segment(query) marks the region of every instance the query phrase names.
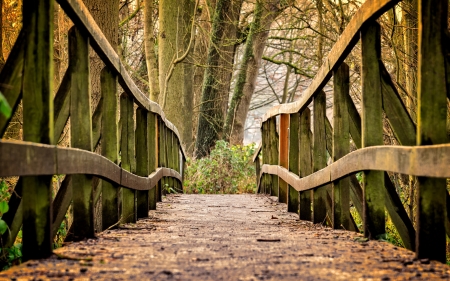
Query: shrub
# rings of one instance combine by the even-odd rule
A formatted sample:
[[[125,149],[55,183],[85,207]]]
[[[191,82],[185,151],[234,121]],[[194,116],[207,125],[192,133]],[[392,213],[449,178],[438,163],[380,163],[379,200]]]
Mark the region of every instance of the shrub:
[[[211,152],[209,156],[201,159],[187,159],[187,165],[185,173],[185,178],[184,185],[185,193],[210,193],[214,194],[219,193],[225,193],[229,194],[236,193],[254,193],[256,189],[255,176],[255,168],[251,162],[251,158],[255,150],[254,144],[245,146],[235,145],[230,146],[227,142],[221,140],[216,142],[215,148]]]

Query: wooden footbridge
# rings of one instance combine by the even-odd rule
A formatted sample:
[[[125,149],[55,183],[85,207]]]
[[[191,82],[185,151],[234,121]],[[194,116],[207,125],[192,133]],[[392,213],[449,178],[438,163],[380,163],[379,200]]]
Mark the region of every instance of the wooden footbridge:
[[[181,192],[185,154],[176,129],[165,117],[160,107],[148,99],[134,84],[122,63],[80,0],[57,0],[74,25],[69,34],[69,67],[57,91],[53,97],[52,0],[24,1],[23,28],[0,77],[1,92],[16,109],[21,100],[23,107],[23,141],[0,141],[0,177],[20,176],[9,203],[9,211],[1,216],[10,229],[2,235],[3,248],[12,245],[20,229],[23,233],[23,258],[27,262],[0,274],[0,279],[32,280],[36,279],[65,280],[81,278],[100,279],[176,279],[227,280],[286,279],[323,280],[379,278],[384,280],[412,278],[426,279],[450,277],[446,262],[446,233],[450,234],[447,181],[450,176],[450,148],[447,124],[450,83],[448,45],[447,1],[439,0],[419,1],[419,65],[417,123],[413,122],[382,61],[380,49],[380,27],[376,21],[383,13],[394,7],[398,0],[367,0],[356,13],[340,37],[300,101],[274,107],[265,114],[262,126],[263,141],[254,158],[259,195],[176,195],[162,197],[166,184]],[[418,188],[415,224],[410,220],[387,172],[417,176]],[[359,41],[362,48],[362,99],[360,116],[349,94],[349,67],[343,62]],[[106,64],[101,76],[101,101],[91,115],[89,75],[89,44]],[[73,211],[71,241],[78,241],[52,252],[53,238],[71,204]],[[373,240],[385,233],[385,209],[392,220],[407,250]],[[326,118],[324,86],[333,77],[333,125]],[[383,146],[383,115],[388,121],[400,146]],[[71,148],[55,145],[70,117]],[[357,228],[350,212],[350,202],[354,205],[363,221],[364,237],[356,233]],[[52,200],[52,175],[65,175],[64,181]],[[125,92],[120,95],[120,117],[118,111],[117,81]],[[2,136],[9,122],[0,115],[0,127]],[[94,215],[94,206],[101,201],[101,216]],[[362,186],[355,177],[355,173],[363,171]],[[99,224],[104,231],[96,234],[94,226]],[[101,155],[94,152],[101,139]],[[350,153],[350,141],[359,149]],[[326,220],[332,228],[322,227]]]

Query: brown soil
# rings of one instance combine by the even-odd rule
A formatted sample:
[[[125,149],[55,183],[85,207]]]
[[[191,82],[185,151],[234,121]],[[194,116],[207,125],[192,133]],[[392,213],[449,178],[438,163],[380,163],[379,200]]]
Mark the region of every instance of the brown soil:
[[[276,203],[276,198],[262,195],[170,195],[158,204],[158,210],[150,212],[149,217],[132,224],[123,225],[119,229],[100,233],[98,238],[71,244],[57,250],[52,258],[40,261],[30,261],[0,274],[0,280],[225,280],[429,280],[450,279],[450,267],[444,264],[427,260],[415,260],[413,252],[394,246],[385,242],[373,241],[364,242],[360,234],[326,228],[303,221],[299,221],[294,213],[286,213],[286,205]]]

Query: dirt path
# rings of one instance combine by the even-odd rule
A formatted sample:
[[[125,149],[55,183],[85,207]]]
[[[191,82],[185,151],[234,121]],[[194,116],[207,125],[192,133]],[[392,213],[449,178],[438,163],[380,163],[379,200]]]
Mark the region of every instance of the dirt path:
[[[398,280],[417,280],[450,279],[450,266],[428,260],[416,261],[412,252],[379,241],[358,242],[360,235],[349,232],[326,229],[308,222],[298,221],[295,215],[285,211],[287,205],[275,203],[276,198],[259,195],[171,195],[158,204],[158,210],[150,212],[150,218],[140,220],[135,225],[125,225],[120,229],[99,234],[99,238],[72,244],[57,250],[53,258],[41,261],[31,261],[0,274],[0,280],[97,280]]]

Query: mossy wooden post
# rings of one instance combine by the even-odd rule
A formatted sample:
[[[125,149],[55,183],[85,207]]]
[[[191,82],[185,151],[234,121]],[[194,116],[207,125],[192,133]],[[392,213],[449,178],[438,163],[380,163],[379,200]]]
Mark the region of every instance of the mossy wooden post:
[[[149,156],[148,137],[147,110],[144,108],[136,108],[136,130],[135,132],[136,144],[135,148],[136,152],[136,175],[143,177],[148,177],[149,173]],[[137,218],[143,218],[148,216],[149,206],[149,191],[136,191],[136,206]]]
[[[434,145],[448,142],[446,131],[447,105],[446,71],[445,64],[447,52],[444,43],[446,39],[448,2],[443,0],[431,0],[427,1],[419,0],[419,61],[418,84],[418,108],[417,145]],[[444,223],[446,219],[446,179],[418,177],[418,183],[417,236],[416,250],[418,258],[428,258],[442,262],[446,262],[446,237]]]
[[[87,35],[83,33],[74,26],[69,31],[69,71],[71,72],[70,101],[71,147],[92,151],[92,127],[90,97],[89,50],[89,40]],[[83,239],[87,237],[94,237],[94,224],[92,176],[82,175],[72,175],[72,186],[75,190],[72,197],[73,203],[73,216],[74,232],[73,236],[75,241]]]
[[[164,129],[165,125],[162,119],[158,118],[158,167],[166,167],[165,152],[165,131]],[[157,196],[158,202],[162,202],[162,193],[164,189],[165,179],[161,178],[158,183],[157,190]]]
[[[103,103],[102,110],[102,134],[101,154],[118,165],[118,142],[117,107],[118,100],[117,91],[117,75],[106,66],[101,73],[101,85],[102,97],[101,102]],[[117,223],[120,219],[119,208],[118,193],[119,189],[118,185],[107,181],[102,181],[102,229],[104,230]]]
[[[380,25],[374,21],[374,22],[365,26],[361,32],[362,58],[362,148],[378,145],[383,145],[383,128],[381,76],[379,69],[379,61],[381,58],[380,33]],[[370,239],[374,239],[385,232],[384,179],[384,175],[382,171],[364,171],[363,184],[364,198],[363,202],[364,224],[364,235]]]
[[[314,114],[313,120],[314,124],[313,131],[314,129],[313,140],[314,144],[313,151],[313,157],[312,172],[315,172],[326,167],[327,159],[326,129],[326,97],[325,92],[321,91],[315,97],[313,102],[314,108],[313,114]],[[313,197],[313,223],[324,223],[327,215],[327,186],[323,186],[314,190]]]
[[[349,94],[349,68],[344,62],[334,73],[334,77],[333,114],[333,149],[332,156],[333,162],[338,160],[350,152],[349,119],[346,102],[346,98]],[[333,182],[332,189],[332,224],[332,228],[342,228],[348,230],[350,229],[350,210],[349,187],[350,183],[348,177]]]
[[[310,175],[312,172],[312,152],[310,132],[311,130],[311,114],[310,109],[306,107],[300,113],[300,125],[299,140],[300,144],[299,153],[299,157],[300,161],[299,166],[299,173],[300,177],[304,177]],[[299,218],[302,220],[312,220],[311,207],[311,191],[299,192]]]
[[[289,114],[280,114],[279,135],[279,160],[278,165],[285,168],[288,168],[289,162]],[[279,177],[279,202],[284,203],[288,203],[288,184],[283,180]]]
[[[180,163],[180,144],[179,140],[174,133],[175,140],[175,144],[174,148],[175,152],[174,155],[175,155],[174,159],[175,170],[179,173],[181,174]],[[177,191],[182,193],[182,182],[176,180]]]
[[[148,135],[148,168],[149,166],[148,174],[152,173],[156,170],[158,162],[157,147],[157,136],[158,138],[157,129],[157,121],[158,119],[155,113],[151,112],[147,112],[147,123],[148,127],[147,131]],[[156,210],[157,192],[158,183],[156,186],[152,188],[149,192],[148,196],[149,200],[149,210]]]
[[[289,171],[295,174],[299,175],[299,145],[300,113],[295,113],[290,115],[289,130]],[[288,212],[292,212],[297,213],[299,212],[299,192],[289,185],[288,190],[289,188],[288,195]]]
[[[132,172],[134,157],[134,146],[135,144],[133,112],[134,114],[133,99],[125,93],[123,93],[120,98],[120,104],[121,134],[121,165],[122,169]],[[121,222],[123,223],[136,222],[135,201],[135,191],[127,188],[122,188],[122,215]]]
[[[26,37],[23,77],[23,137],[25,141],[48,144],[53,144],[53,45],[53,0],[29,0],[23,2],[23,14],[24,26],[29,27]],[[23,260],[45,258],[50,256],[52,251],[51,230],[51,176],[28,176],[23,178]]]
[[[165,133],[165,153],[166,165],[167,169],[172,167],[171,151],[172,141],[171,132],[167,126],[164,127]],[[163,195],[167,195],[169,191],[169,187],[173,189],[173,179],[169,177],[165,177],[165,183],[163,193]]]
[[[278,134],[276,128],[276,117],[273,117],[268,120],[269,130],[269,139],[268,137],[270,144],[270,158],[269,160],[271,165],[278,165]],[[279,196],[278,176],[276,175],[270,175],[271,179],[270,183],[271,193],[272,196]]]
[[[268,127],[268,121],[264,122],[263,121],[261,135],[262,133],[262,165],[270,163],[269,162],[269,154],[270,154],[269,150],[268,133],[267,135]],[[265,194],[270,193],[268,189],[268,175],[264,174],[261,179],[260,185],[261,185],[260,189],[260,193],[264,193]],[[259,178],[260,175],[258,173],[257,177]]]

